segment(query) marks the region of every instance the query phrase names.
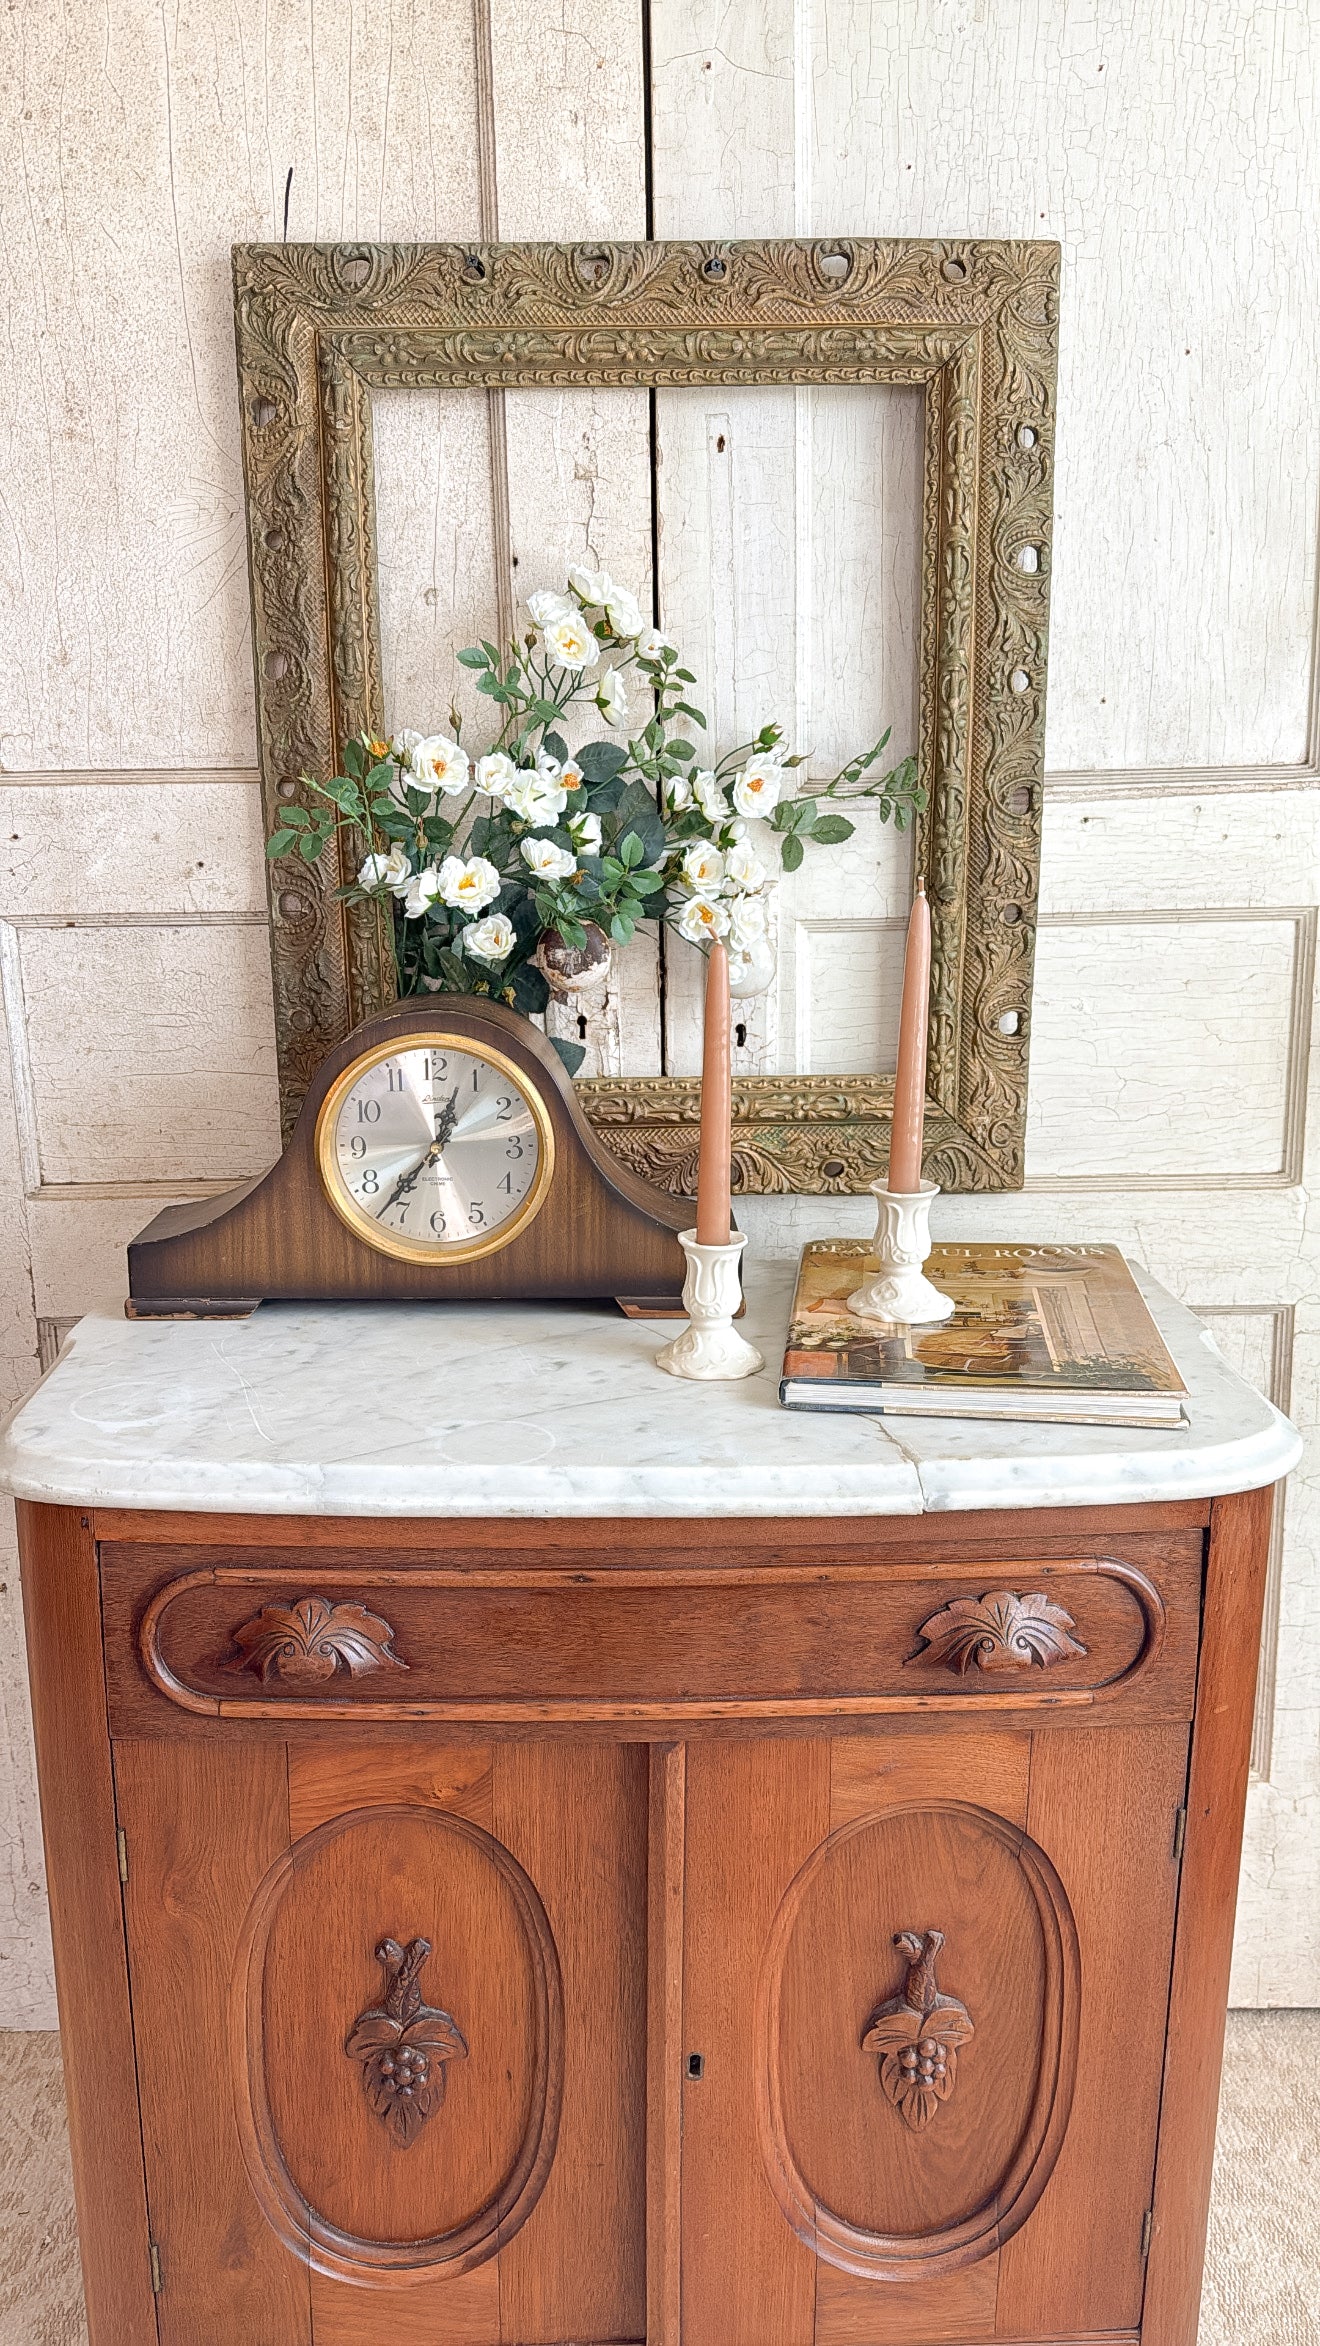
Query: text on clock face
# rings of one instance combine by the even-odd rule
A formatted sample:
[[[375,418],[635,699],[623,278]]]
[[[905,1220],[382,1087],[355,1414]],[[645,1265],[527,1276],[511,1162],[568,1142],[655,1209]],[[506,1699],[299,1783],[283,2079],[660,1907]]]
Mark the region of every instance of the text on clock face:
[[[383,1231],[438,1250],[478,1239],[516,1214],[533,1186],[540,1160],[540,1140],[530,1106],[515,1080],[502,1069],[467,1051],[413,1047],[378,1061],[362,1073],[343,1098],[335,1124],[335,1163],[349,1198]]]

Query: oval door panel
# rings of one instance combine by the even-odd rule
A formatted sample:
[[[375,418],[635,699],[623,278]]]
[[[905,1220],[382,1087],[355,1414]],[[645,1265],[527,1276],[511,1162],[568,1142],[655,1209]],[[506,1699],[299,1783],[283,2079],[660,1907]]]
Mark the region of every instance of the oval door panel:
[[[830,1836],[799,1871],[781,1903],[762,1964],[757,2007],[757,2102],[763,2156],[780,2206],[796,2233],[825,2260],[871,2278],[913,2279],[986,2256],[1027,2219],[1057,2159],[1071,2106],[1079,2020],[1080,1972],[1076,1929],[1063,1885],[1042,1851],[1016,1826],[970,1803],[931,1801],[864,1816]]]
[[[247,1919],[235,1974],[234,2019],[238,2115],[249,2174],[269,2219],[293,2251],[340,2278],[388,2285],[465,2271],[489,2257],[519,2228],[538,2198],[554,2154],[563,2067],[562,1994],[555,1946],[536,1890],[508,1851],[479,1826],[441,1810],[402,1805],[354,1810],[310,1832],[281,1857],[262,1883]]]

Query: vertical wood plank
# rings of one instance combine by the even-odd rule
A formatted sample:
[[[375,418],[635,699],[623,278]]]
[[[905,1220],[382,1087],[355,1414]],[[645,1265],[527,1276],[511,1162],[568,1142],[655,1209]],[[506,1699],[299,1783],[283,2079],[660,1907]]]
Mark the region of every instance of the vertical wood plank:
[[[703,2058],[703,2075],[684,2084],[684,2188],[682,2230],[683,2346],[811,2346],[815,2317],[816,2263],[780,2214],[763,2168],[755,2108],[754,2016],[760,1961],[778,1905],[790,1881],[829,1828],[829,1744],[788,1740],[692,1744],[688,1753],[683,2006],[686,2050]]]
[[[1143,2346],[1195,2346],[1198,2319],[1249,1756],[1251,1720],[1274,1493],[1268,1489],[1215,1499],[1212,1510],[1203,1611],[1203,1627],[1187,1806],[1186,1840],[1179,1897],[1153,2225],[1143,2319]]]
[[[647,2346],[681,2346],[682,2125],[683,2121],[683,1939],[685,1904],[686,1746],[651,1745],[649,1792],[647,2181]]]
[[[96,1551],[87,1520],[79,1511],[20,1504],[18,1510],[28,1651],[71,2150],[91,2346],[154,2346],[156,2334],[136,2071],[116,1845],[116,1818],[106,1718]]]
[[[564,2096],[556,2154],[542,2197],[500,2257],[501,2336],[507,2346],[558,2346],[565,2340],[631,2340],[643,2337],[646,2320],[645,2230],[646,1860],[647,1780],[644,1746],[528,1743],[501,1744],[494,1754],[494,1831],[527,1872],[541,1896],[558,1951],[564,1992]]]
[[[213,1742],[119,1742],[115,1748],[116,1791],[130,1852],[125,1898],[152,2232],[159,2245],[165,2282],[158,2303],[161,2346],[231,2346],[234,2338],[269,2336],[281,2346],[311,2346],[309,2269],[283,2245],[254,2196],[241,2153],[232,2100],[231,1985],[244,1915],[266,1871],[288,1843],[285,1747],[234,1740],[222,1747]]]

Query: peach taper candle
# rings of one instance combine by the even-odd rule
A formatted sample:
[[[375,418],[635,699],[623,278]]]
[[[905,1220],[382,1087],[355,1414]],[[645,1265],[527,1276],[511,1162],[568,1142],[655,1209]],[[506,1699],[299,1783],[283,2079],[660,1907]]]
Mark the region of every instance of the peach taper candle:
[[[731,1232],[731,1020],[728,959],[725,945],[716,939],[710,946],[707,962],[696,1222],[696,1241],[702,1246],[723,1246],[729,1243]]]
[[[931,922],[923,878],[918,878],[907,934],[897,1064],[894,1091],[888,1178],[890,1193],[913,1194],[919,1189],[921,1180],[931,958]]]

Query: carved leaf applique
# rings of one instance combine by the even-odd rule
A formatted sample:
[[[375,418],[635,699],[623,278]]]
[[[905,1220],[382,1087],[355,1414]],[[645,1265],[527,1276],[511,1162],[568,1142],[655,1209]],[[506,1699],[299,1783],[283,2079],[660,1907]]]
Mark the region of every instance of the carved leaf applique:
[[[955,2089],[959,2049],[974,2035],[974,2024],[960,2000],[939,1993],[934,1963],[945,1937],[938,1930],[920,1934],[906,1931],[895,1934],[894,1945],[910,1958],[903,1992],[880,2005],[870,2016],[861,2039],[862,2050],[878,2055],[880,2086],[911,2129],[924,2130]]]
[[[1072,1656],[1084,1656],[1088,1649],[1070,1634],[1075,1625],[1070,1614],[1041,1593],[1019,1594],[1004,1589],[975,1599],[958,1598],[924,1622],[918,1633],[927,1643],[911,1660],[942,1661],[961,1675],[974,1666],[987,1673],[1029,1667],[1034,1663],[1046,1668]]]
[[[354,1678],[381,1667],[408,1668],[392,1649],[393,1629],[387,1621],[357,1603],[333,1604],[321,1596],[308,1596],[286,1606],[268,1606],[233,1633],[238,1655],[227,1666],[234,1671],[252,1670],[266,1683],[274,1676],[294,1684],[318,1684],[330,1679],[341,1668]]]
[[[362,2011],[345,2042],[346,2054],[362,2063],[364,2089],[370,2108],[380,2118],[399,2147],[408,2148],[445,2098],[447,2061],[467,2058],[467,2041],[450,2013],[423,2004],[417,1978],[432,1949],[429,1940],[417,1937],[405,1947],[388,1938],[374,1950],[388,1977],[384,2004]]]

